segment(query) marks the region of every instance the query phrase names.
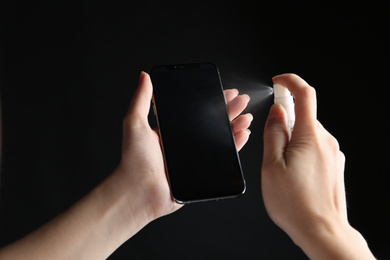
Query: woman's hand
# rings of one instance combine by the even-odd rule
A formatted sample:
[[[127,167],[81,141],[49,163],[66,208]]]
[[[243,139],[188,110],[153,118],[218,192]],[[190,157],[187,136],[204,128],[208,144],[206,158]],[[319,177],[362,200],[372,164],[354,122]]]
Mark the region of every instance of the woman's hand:
[[[140,77],[139,85],[123,123],[123,138],[122,159],[120,165],[106,179],[70,208],[32,233],[0,250],[0,259],[105,259],[121,245],[135,234],[147,224],[160,216],[169,214],[182,206],[174,202],[171,196],[165,172],[163,159],[158,135],[149,125],[147,120],[152,96],[152,86],[149,76],[143,72]],[[237,90],[229,90],[225,92],[231,119],[237,118],[232,122],[237,143],[239,150],[247,141],[250,133],[246,130],[252,119],[251,115],[245,115],[237,117],[247,105],[249,98],[245,95],[239,96]]]
[[[287,87],[295,98],[295,105],[296,121],[290,142],[288,135],[286,112],[281,105],[276,104],[271,108],[264,132],[264,154],[262,170],[262,189],[264,202],[268,213],[272,220],[289,235],[296,244],[300,246],[311,259],[372,259],[373,257],[362,236],[348,224],[344,184],[344,168],[345,158],[339,147],[337,140],[322,126],[316,118],[316,91],[297,75],[285,74],[274,78],[273,82]]]
[[[117,170],[117,174],[121,175],[120,181],[128,183],[129,187],[136,189],[139,196],[146,199],[145,204],[146,214],[152,219],[171,213],[180,208],[182,205],[175,203],[171,196],[165,172],[163,157],[158,134],[150,126],[147,119],[150,107],[153,89],[149,74],[142,72],[140,76],[139,85],[131,103],[127,114],[124,120],[122,160]],[[238,151],[242,148],[248,140],[250,132],[248,128],[253,118],[251,114],[247,114],[239,116],[246,107],[249,101],[249,96],[245,95],[238,95],[238,90],[233,89],[229,90],[225,90],[225,94],[229,116],[232,121],[232,127],[235,137]]]

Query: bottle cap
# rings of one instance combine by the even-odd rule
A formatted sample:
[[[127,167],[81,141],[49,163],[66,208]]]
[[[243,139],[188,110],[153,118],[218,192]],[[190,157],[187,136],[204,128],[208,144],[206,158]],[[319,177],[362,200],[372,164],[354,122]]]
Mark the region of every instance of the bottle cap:
[[[289,90],[285,87],[279,84],[274,84],[273,86],[274,90],[274,94],[275,98],[278,98],[287,96],[291,96],[291,94]]]

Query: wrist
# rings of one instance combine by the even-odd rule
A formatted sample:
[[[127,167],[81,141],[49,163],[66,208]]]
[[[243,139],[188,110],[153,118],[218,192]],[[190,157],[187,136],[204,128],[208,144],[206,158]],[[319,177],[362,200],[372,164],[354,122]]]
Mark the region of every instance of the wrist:
[[[120,171],[116,170],[109,176],[93,191],[99,199],[101,203],[102,221],[104,221],[103,226],[106,226],[108,232],[117,238],[119,243],[122,244],[154,219],[148,208],[148,205],[141,193],[143,192],[140,187],[126,180]]]
[[[305,252],[310,259],[375,259],[370,250],[365,240],[361,234],[346,222],[336,220],[331,222],[324,221],[312,229],[308,229],[304,230],[296,241],[294,240],[299,247]]]
[[[142,196],[139,195],[139,189],[134,188],[126,182],[115,171],[95,188],[70,208],[37,230],[20,240],[10,245],[4,250],[2,250],[0,258],[11,259],[101,259],[106,258],[122,244],[150,222],[152,219],[145,209],[145,203]]]

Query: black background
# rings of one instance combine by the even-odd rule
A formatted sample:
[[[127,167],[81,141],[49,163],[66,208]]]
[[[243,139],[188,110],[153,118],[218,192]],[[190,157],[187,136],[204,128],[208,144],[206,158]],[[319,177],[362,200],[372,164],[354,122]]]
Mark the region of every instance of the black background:
[[[177,1],[107,2],[99,5],[93,1],[62,2],[54,1],[3,1],[0,6],[1,41],[2,157],[0,243],[4,245],[25,235],[66,209],[108,175],[120,161],[122,121],[142,70],[149,71],[154,65],[191,62],[211,61],[219,67],[225,89],[234,87],[251,95],[252,103],[248,109],[254,116],[251,139],[240,154],[247,183],[247,193],[238,199],[188,205],[175,213],[152,222],[115,252],[109,259],[306,259],[299,248],[267,217],[261,197],[260,174],[262,154],[262,128],[272,100],[262,90],[271,83],[271,76],[290,71],[300,75],[316,88],[318,97],[318,118],[337,139],[347,158],[345,176],[350,221],[365,237],[375,255],[382,260],[390,257],[387,247],[389,228],[389,206],[390,193],[387,182],[389,155],[389,111],[387,101],[389,58],[384,40],[389,29],[385,4],[361,2],[340,5],[319,1],[280,1],[228,2]]]

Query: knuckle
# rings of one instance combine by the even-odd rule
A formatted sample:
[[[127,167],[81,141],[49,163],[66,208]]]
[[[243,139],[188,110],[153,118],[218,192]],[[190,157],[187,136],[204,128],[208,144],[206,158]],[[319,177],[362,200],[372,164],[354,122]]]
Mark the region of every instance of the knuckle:
[[[332,145],[335,150],[340,151],[340,146],[338,140],[336,138],[332,137]]]
[[[123,128],[125,131],[129,131],[133,129],[145,129],[150,128],[147,118],[143,118],[142,115],[141,115],[134,113],[128,113],[124,118],[122,121]]]
[[[307,99],[311,99],[316,98],[316,92],[315,88],[312,87],[308,85],[307,85],[300,87],[300,93],[299,93],[301,97]]]
[[[335,152],[339,152],[340,150],[340,146],[338,140],[336,138],[329,134],[328,140],[328,144],[331,150]]]
[[[345,163],[346,159],[346,158],[345,154],[341,151],[339,151],[338,155],[339,153],[339,159],[340,157],[341,161]]]
[[[319,141],[320,146],[324,146],[324,148],[325,148],[333,152],[333,153],[337,153],[340,152],[340,145],[337,139],[330,133],[325,129],[319,121],[317,121],[317,130]]]
[[[293,73],[287,73],[283,75],[287,80],[291,80],[300,79],[300,78],[297,74]]]

